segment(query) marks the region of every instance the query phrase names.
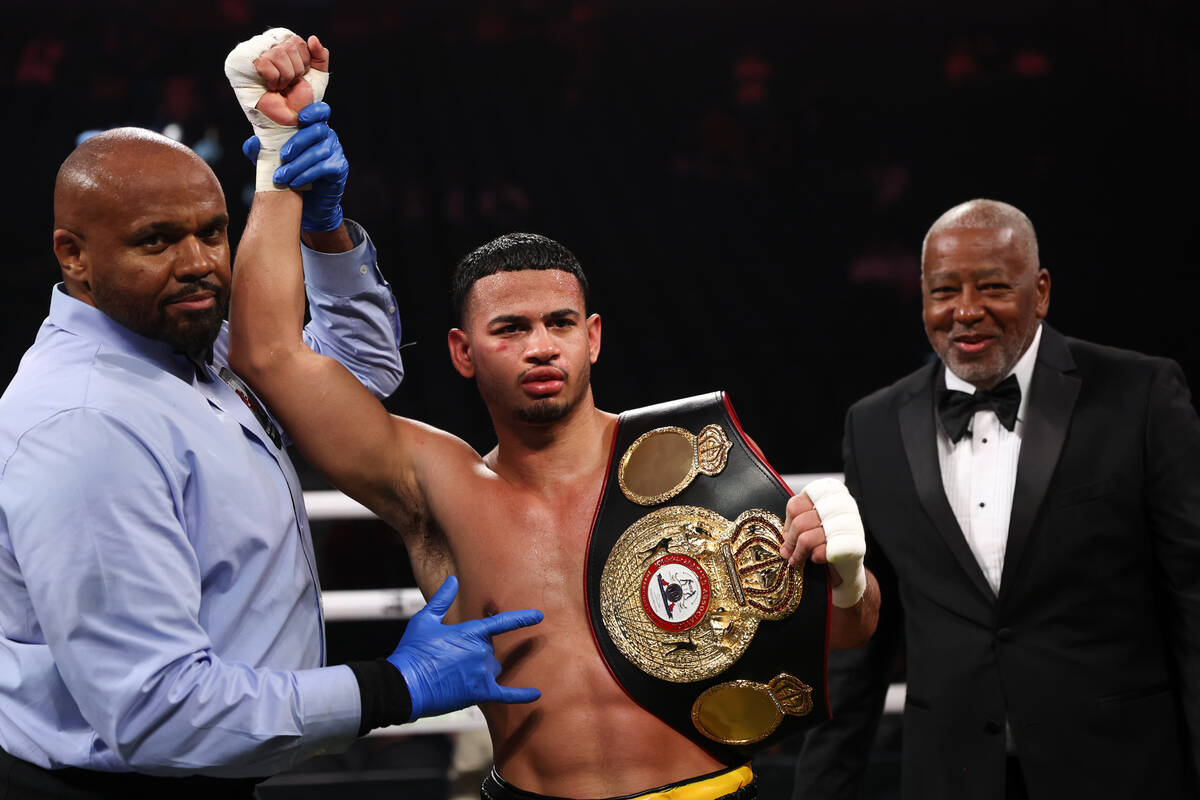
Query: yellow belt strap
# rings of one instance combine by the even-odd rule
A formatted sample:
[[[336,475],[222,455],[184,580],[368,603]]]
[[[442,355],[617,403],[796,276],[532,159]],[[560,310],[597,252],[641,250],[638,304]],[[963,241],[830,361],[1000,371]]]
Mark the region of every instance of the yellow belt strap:
[[[707,779],[637,796],[630,800],[714,800],[734,792],[752,782],[754,778],[752,767],[748,764],[735,769],[722,773]]]

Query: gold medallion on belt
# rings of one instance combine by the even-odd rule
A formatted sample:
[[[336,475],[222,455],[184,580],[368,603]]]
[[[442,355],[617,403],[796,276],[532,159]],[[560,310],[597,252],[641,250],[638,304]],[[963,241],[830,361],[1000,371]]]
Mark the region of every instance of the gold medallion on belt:
[[[651,512],[629,527],[616,543],[601,573],[601,616],[615,645],[631,662],[650,675],[679,684],[716,676],[734,664],[749,646],[761,621],[783,619],[797,608],[802,592],[802,575],[779,556],[782,523],[773,513],[759,509],[746,510],[733,522],[708,509],[696,506],[670,506]]]

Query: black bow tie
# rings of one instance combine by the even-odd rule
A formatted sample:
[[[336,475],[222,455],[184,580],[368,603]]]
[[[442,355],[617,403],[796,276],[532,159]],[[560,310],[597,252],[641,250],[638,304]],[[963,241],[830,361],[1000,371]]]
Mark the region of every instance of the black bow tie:
[[[978,390],[973,394],[959,391],[944,389],[940,392],[938,399],[938,412],[943,426],[953,442],[959,441],[965,434],[975,412],[982,409],[992,409],[1003,426],[1010,431],[1014,429],[1021,398],[1021,390],[1015,375],[1010,375],[990,390]]]

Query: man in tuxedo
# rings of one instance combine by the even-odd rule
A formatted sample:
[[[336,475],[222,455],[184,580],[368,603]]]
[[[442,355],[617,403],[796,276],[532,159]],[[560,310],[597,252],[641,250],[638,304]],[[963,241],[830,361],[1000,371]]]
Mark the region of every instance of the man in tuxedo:
[[[1181,369],[1172,361],[1067,338],[1045,324],[1052,282],[1040,266],[1034,229],[1025,214],[1005,203],[975,199],[946,211],[927,233],[922,254],[923,320],[938,360],[854,404],[847,414],[844,444],[845,476],[867,526],[868,560],[885,598],[876,635],[862,650],[847,652],[831,672],[834,719],[810,734],[798,763],[795,798],[856,797],[884,701],[890,670],[903,644],[908,690],[903,720],[903,798],[1195,797],[1200,756],[1200,423]]]

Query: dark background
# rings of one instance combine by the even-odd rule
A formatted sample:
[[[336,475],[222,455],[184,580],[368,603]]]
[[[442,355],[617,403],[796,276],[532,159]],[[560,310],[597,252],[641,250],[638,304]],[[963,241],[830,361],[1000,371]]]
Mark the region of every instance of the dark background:
[[[370,230],[401,305],[408,376],[390,406],[460,434],[479,449],[491,448],[490,425],[472,386],[452,372],[446,353],[448,275],[456,261],[471,248],[512,229],[546,233],[572,248],[588,271],[605,325],[604,351],[594,374],[597,403],[614,411],[717,388],[728,388],[747,428],[781,472],[837,471],[842,416],[849,402],[911,370],[930,355],[919,318],[918,258],[924,230],[944,209],[975,196],[1003,199],[1027,211],[1038,230],[1043,262],[1054,278],[1050,322],[1071,335],[1177,358],[1193,381],[1200,372],[1195,296],[1200,284],[1195,217],[1198,4],[1181,2],[945,4],[926,2],[717,3],[613,0],[456,2],[50,2],[9,7],[0,70],[5,96],[3,213],[8,231],[2,290],[0,384],[6,383],[44,314],[57,269],[49,247],[53,174],[80,131],[123,124],[180,125],[188,145],[208,136],[222,151],[213,161],[240,233],[251,170],[238,150],[249,129],[222,75],[223,58],[234,43],[272,24],[321,34],[333,53],[329,101],[352,168],[344,208]]]
[[[1195,142],[1200,96],[1197,2],[1008,2],[1001,4],[824,0],[804,3],[565,0],[294,2],[47,2],[7,5],[0,60],[5,109],[0,192],[7,243],[0,278],[0,385],[6,384],[44,316],[57,269],[50,247],[53,174],[81,131],[132,123],[160,130],[172,122],[210,161],[226,189],[235,240],[244,222],[253,172],[238,150],[250,130],[222,75],[223,57],[235,43],[274,24],[321,36],[334,55],[328,101],[351,165],[345,212],[370,230],[405,320],[407,378],[388,406],[455,432],[483,451],[493,446],[489,423],[472,385],[454,374],[446,354],[449,273],[462,254],[512,229],[545,233],[572,248],[589,274],[604,325],[604,351],[593,374],[597,404],[613,411],[719,388],[728,389],[746,427],[781,473],[840,471],[841,418],[850,402],[910,371],[931,356],[919,319],[919,249],[925,229],[944,209],[976,196],[1015,203],[1032,217],[1053,283],[1050,323],[1070,335],[1176,358],[1193,382],[1200,378]],[[406,585],[400,544],[378,525],[316,525],[325,588]],[[331,655],[376,655],[395,630],[371,636],[352,628],[331,635]]]

